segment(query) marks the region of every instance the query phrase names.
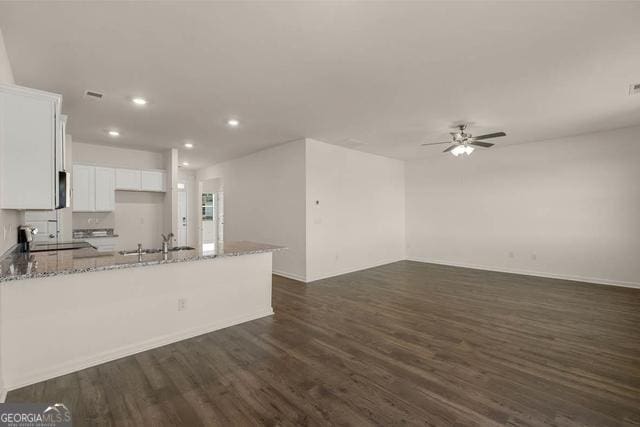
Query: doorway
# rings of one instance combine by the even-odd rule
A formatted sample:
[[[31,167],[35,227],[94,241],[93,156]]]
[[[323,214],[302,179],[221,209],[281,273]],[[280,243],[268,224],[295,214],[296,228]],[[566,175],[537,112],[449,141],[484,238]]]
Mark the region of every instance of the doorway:
[[[177,238],[178,246],[188,246],[188,214],[189,216],[188,207],[188,196],[187,191],[181,190],[183,191],[178,191],[178,215],[177,234]]]
[[[199,208],[200,212],[199,218],[200,232],[199,241],[203,251],[212,251],[216,250],[217,243],[223,240],[224,217],[223,212],[223,196],[221,180],[220,177],[199,182],[199,200],[200,204]]]
[[[203,250],[210,251],[215,249],[215,245],[217,232],[215,219],[216,215],[216,200],[215,193],[209,192],[204,192],[201,194],[202,200],[202,238]]]

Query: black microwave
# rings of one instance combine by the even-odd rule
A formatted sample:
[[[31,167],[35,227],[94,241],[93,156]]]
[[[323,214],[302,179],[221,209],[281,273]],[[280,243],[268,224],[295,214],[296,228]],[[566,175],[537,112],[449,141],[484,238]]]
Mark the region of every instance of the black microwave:
[[[66,208],[71,206],[71,198],[70,177],[70,173],[63,170],[58,172],[57,180],[56,205],[56,209]]]

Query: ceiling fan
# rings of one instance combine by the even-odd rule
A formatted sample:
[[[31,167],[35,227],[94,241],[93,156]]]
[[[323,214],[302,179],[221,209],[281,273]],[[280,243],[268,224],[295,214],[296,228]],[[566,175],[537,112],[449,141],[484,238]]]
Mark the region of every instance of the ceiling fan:
[[[462,124],[457,126],[457,132],[450,132],[453,141],[430,143],[425,143],[421,145],[426,146],[444,144],[452,144],[442,152],[451,152],[454,156],[458,156],[462,154],[470,155],[474,151],[474,147],[488,148],[493,146],[493,143],[486,142],[482,142],[482,140],[506,136],[506,133],[500,132],[476,136],[471,135],[470,133],[466,133],[467,124]]]

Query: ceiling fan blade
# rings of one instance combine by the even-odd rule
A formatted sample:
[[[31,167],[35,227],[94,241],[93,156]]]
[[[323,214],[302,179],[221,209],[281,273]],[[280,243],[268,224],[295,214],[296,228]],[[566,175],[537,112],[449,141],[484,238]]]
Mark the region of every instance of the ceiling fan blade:
[[[460,144],[452,144],[452,145],[443,151],[443,153],[444,153],[448,152],[452,150]]]
[[[478,141],[472,141],[468,143],[470,145],[487,148],[491,147],[496,144],[484,142]]]
[[[473,140],[479,140],[506,136],[506,133],[502,132],[498,132],[494,133],[477,136],[472,137]]]
[[[446,141],[448,142],[442,142],[430,143],[426,143],[420,144],[423,146],[435,145],[444,144],[448,144],[452,142],[450,141]]]

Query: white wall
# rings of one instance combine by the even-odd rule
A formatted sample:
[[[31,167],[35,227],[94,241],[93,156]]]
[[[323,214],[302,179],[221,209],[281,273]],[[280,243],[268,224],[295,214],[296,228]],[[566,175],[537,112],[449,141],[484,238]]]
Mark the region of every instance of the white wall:
[[[640,142],[640,126],[548,141],[478,150],[470,158],[457,158],[447,155],[406,163],[407,244],[408,257],[415,260],[563,277],[595,282],[640,285]]]
[[[306,145],[307,219],[307,282],[405,259],[405,211],[404,162],[307,139]]]
[[[115,211],[111,213],[73,213],[73,228],[114,228],[119,235],[116,249],[135,249],[138,243],[142,243],[144,247],[160,247],[162,243],[161,234],[171,232],[165,228],[166,211],[167,207],[165,201],[166,195],[162,193],[138,192],[116,191]],[[90,144],[73,141],[73,162],[95,164],[103,166],[128,168],[149,169],[165,169],[166,156],[161,153]]]
[[[1,29],[0,32],[0,83],[5,83],[14,84],[14,78],[11,66],[6,49]]]
[[[294,141],[200,170],[197,175],[198,182],[213,178],[221,178],[224,195],[225,240],[248,240],[286,246],[289,250],[274,253],[274,270],[292,277],[304,280],[305,274],[305,154],[305,141]]]
[[[13,247],[17,242],[17,226],[23,223],[24,215],[18,211],[0,209],[0,256]],[[0,84],[14,84],[14,79],[11,67],[4,43],[2,32],[0,31]],[[6,391],[3,372],[3,361],[1,356],[4,346],[0,347],[0,402],[4,402]],[[0,329],[0,342],[2,342],[2,333]],[[2,300],[0,296],[0,308],[2,304]]]
[[[23,213],[13,210],[4,210],[0,209],[0,255],[11,248],[17,241],[17,228],[23,221]],[[4,43],[2,33],[0,30],[0,84],[14,84],[14,79],[11,67]]]
[[[225,239],[230,240],[250,240],[287,246],[289,250],[274,253],[274,272],[303,281],[309,281],[405,259],[404,166],[400,161],[344,148],[309,139],[288,143],[198,171],[198,182],[216,178],[220,179],[225,200]]]
[[[224,257],[206,260],[55,276],[0,284],[0,321],[2,369],[8,389],[12,389],[42,381],[152,348],[272,314],[271,301],[271,252],[248,255]],[[185,299],[185,310],[177,311],[179,299]]]
[[[78,141],[73,141],[73,161],[81,163],[95,163],[105,166],[127,168],[150,169],[165,169],[165,157],[164,153],[115,147],[92,144]]]

